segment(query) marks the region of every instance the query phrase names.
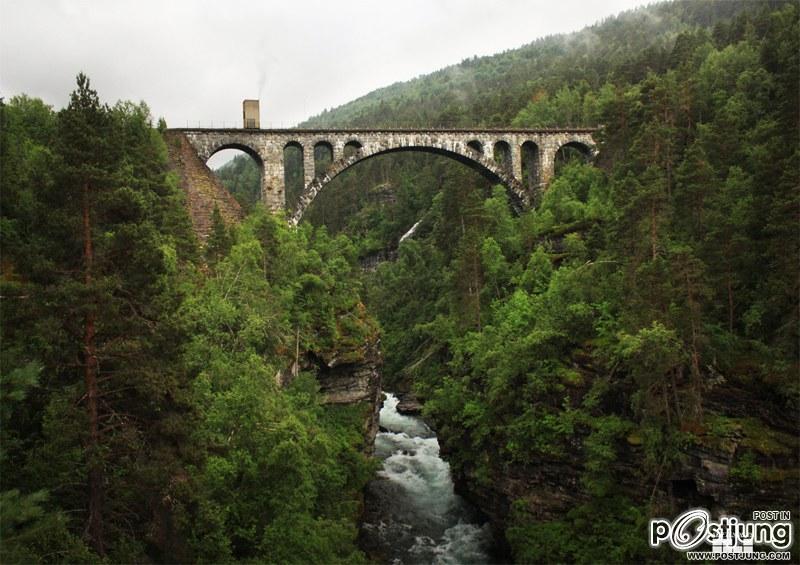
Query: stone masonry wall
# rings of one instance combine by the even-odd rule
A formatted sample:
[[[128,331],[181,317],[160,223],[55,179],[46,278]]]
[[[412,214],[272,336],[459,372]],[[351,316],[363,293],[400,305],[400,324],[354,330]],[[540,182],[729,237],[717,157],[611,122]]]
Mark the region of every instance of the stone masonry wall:
[[[186,136],[178,132],[167,133],[166,141],[170,163],[173,170],[178,173],[180,186],[186,194],[186,202],[195,234],[201,242],[205,243],[213,227],[212,220],[213,210],[217,206],[224,221],[229,226],[239,222],[242,217],[242,211],[238,203],[226,188],[222,185],[193,148]]]
[[[172,130],[183,134],[203,161],[221,149],[236,148],[250,154],[262,167],[262,201],[273,210],[285,210],[284,149],[289,144],[301,146],[303,153],[304,190],[290,222],[294,224],[299,222],[306,208],[324,186],[344,170],[364,159],[380,154],[404,150],[424,151],[442,154],[458,160],[482,172],[506,186],[514,204],[520,208],[530,204],[533,191],[545,186],[552,178],[556,155],[559,149],[567,145],[579,147],[591,156],[594,151],[593,129],[537,130],[316,130],[269,130],[198,129],[194,130]],[[319,144],[331,146],[333,161],[325,172],[315,176],[314,147]],[[526,142],[535,148],[533,162],[528,165],[533,169],[532,180],[523,180],[523,146]],[[506,144],[510,149],[509,159],[504,163],[496,163],[493,154],[496,144]],[[345,157],[345,147],[349,144],[357,147],[355,153]]]

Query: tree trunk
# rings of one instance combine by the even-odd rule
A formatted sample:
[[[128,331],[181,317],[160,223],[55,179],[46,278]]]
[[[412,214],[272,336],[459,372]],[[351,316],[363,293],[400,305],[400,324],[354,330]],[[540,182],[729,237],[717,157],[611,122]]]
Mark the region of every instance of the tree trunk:
[[[728,309],[728,322],[729,332],[733,335],[734,323],[734,299],[733,294],[732,277],[729,269],[727,276],[727,287]]]
[[[691,364],[692,386],[694,401],[693,412],[692,416],[697,421],[702,421],[701,389],[702,387],[699,363],[698,336],[698,327],[701,321],[700,305],[694,300],[694,287],[688,269],[685,275],[691,332]]]
[[[104,555],[102,506],[103,508],[103,476],[102,467],[99,456],[98,391],[98,363],[96,351],[95,304],[89,304],[85,318],[83,347],[84,345],[84,374],[86,394],[86,403],[89,420],[89,436],[87,448],[89,500],[89,513],[86,531],[91,545],[99,555]],[[90,211],[90,184],[84,183],[82,209],[83,217],[83,239],[84,283],[88,290],[93,281],[93,261],[94,261]]]
[[[651,245],[651,259],[655,260],[657,256],[657,222],[656,205],[654,199],[651,203],[651,207],[650,211],[651,219],[650,241]]]

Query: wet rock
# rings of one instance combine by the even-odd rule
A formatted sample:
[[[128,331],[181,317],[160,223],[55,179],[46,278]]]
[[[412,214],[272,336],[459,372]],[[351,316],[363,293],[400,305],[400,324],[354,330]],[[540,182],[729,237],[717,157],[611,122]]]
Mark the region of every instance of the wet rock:
[[[413,393],[407,392],[409,393],[396,393],[400,401],[397,406],[397,411],[402,414],[409,415],[421,415],[423,404],[419,401]]]

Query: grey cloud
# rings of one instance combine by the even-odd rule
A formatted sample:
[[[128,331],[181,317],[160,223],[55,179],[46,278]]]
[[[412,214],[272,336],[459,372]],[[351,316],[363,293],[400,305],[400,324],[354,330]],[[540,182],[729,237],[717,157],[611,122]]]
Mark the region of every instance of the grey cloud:
[[[79,70],[87,73],[104,101],[123,99],[148,102],[155,117],[164,116],[170,125],[239,125],[242,98],[261,97],[262,124],[290,126],[321,110],[339,105],[381,86],[419,76],[474,55],[485,55],[520,46],[544,35],[577,30],[604,17],[635,6],[642,0],[458,1],[405,0],[401,2],[296,0],[292,2],[251,1],[129,0],[0,0],[0,96],[9,97],[23,92],[42,99],[58,108],[65,104]]]

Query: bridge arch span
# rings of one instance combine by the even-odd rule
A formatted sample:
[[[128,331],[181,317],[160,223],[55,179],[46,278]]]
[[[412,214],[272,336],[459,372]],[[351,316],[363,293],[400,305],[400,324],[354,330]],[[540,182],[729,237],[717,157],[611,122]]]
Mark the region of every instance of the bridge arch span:
[[[289,219],[291,224],[296,225],[300,222],[307,208],[316,197],[333,179],[346,170],[359,163],[376,156],[399,152],[421,152],[445,156],[466,165],[482,174],[493,182],[500,183],[506,187],[512,207],[519,212],[524,207],[527,196],[519,181],[512,176],[509,168],[476,152],[471,148],[459,143],[449,148],[421,144],[401,145],[390,147],[367,148],[361,147],[359,151],[342,157],[334,162],[324,173],[317,176],[306,186],[298,200],[296,208]]]
[[[305,154],[303,144],[294,139],[284,142],[280,155],[283,166],[283,182],[286,195],[301,193],[304,186],[305,170]]]
[[[329,168],[331,164],[335,161],[335,153],[334,144],[326,139],[322,139],[314,142],[314,156],[315,176],[319,175]]]
[[[511,144],[505,139],[496,139],[493,145],[493,151],[492,153],[494,161],[501,167],[506,170],[511,170],[513,156]]]
[[[484,155],[484,149],[483,145],[479,139],[473,139],[467,142],[467,147],[479,155]]]
[[[217,153],[224,150],[231,149],[240,151],[248,155],[263,169],[264,160],[258,149],[251,144],[244,141],[232,140],[220,140],[219,142],[209,144],[197,153],[201,159],[206,161]]]

